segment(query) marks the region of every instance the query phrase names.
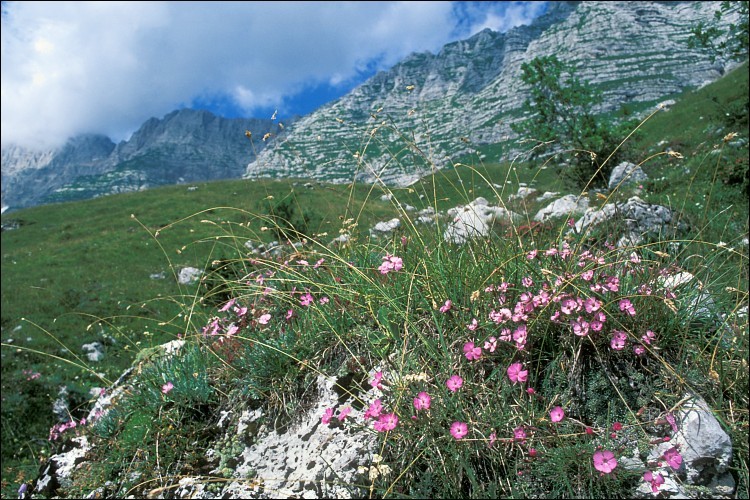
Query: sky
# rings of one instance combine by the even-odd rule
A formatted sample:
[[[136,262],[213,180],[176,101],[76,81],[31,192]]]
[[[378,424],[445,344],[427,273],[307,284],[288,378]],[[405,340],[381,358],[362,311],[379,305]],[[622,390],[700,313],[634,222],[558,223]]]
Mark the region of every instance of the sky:
[[[78,133],[104,133],[116,142],[127,139],[145,120],[183,108],[206,109],[222,116],[270,118],[277,109],[279,118],[310,113],[320,106],[343,95],[378,71],[387,69],[412,52],[437,52],[444,44],[471,36],[485,28],[502,32],[519,25],[528,24],[547,9],[543,2],[134,2],[2,2],[1,59],[1,135],[3,147],[12,143],[34,148],[56,147]]]

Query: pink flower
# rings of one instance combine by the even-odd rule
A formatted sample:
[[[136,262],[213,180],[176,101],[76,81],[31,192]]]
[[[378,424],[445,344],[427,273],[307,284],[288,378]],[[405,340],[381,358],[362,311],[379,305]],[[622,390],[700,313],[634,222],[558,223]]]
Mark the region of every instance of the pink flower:
[[[161,392],[164,394],[166,394],[173,390],[174,386],[172,382],[167,382],[166,384],[162,385]]]
[[[462,422],[456,421],[451,425],[450,430],[451,435],[457,440],[459,440],[466,436],[468,432],[467,424]]]
[[[349,414],[352,410],[352,408],[348,406],[342,409],[337,417],[339,421],[343,421]]]
[[[586,271],[585,271],[581,274],[581,278],[586,281],[590,281],[593,277],[594,274],[593,270],[588,270]]]
[[[481,348],[477,346],[472,342],[467,342],[469,343],[464,344],[463,348],[464,354],[469,361],[476,360],[480,359],[481,355]]]
[[[445,301],[445,302],[439,309],[439,310],[441,313],[445,313],[451,309],[452,307],[452,301],[449,299]]]
[[[306,307],[314,303],[314,299],[312,295],[309,293],[305,293],[300,299],[300,303],[302,306],[306,306]]]
[[[375,418],[379,417],[382,411],[382,403],[380,399],[376,399],[369,407],[367,411],[365,412],[364,417],[366,419],[371,418]]]
[[[518,326],[516,330],[513,333],[513,339],[516,343],[516,347],[521,351],[524,347],[526,342],[527,336],[527,326],[523,324]]]
[[[513,313],[507,308],[502,308],[498,311],[494,311],[494,310],[489,313],[489,318],[494,322],[499,324],[504,323],[511,319]]]
[[[416,410],[429,410],[431,402],[431,397],[425,392],[420,392],[414,400],[413,403]]]
[[[595,298],[589,297],[583,301],[583,306],[587,313],[592,313],[600,309],[601,305],[601,302]]]
[[[647,330],[645,334],[641,337],[641,339],[645,344],[649,344],[650,346],[651,342],[655,339],[655,334],[652,330]]]
[[[533,281],[531,277],[523,277],[521,281],[522,281],[522,285],[527,288],[529,288],[533,286]]]
[[[286,314],[285,317],[286,320],[291,320],[295,314],[294,311],[295,310],[289,309]]]
[[[578,336],[587,336],[590,326],[590,324],[584,320],[581,316],[579,316],[575,321],[571,321],[571,325],[573,330],[573,333]]]
[[[446,382],[446,384],[449,390],[453,392],[457,391],[458,389],[462,387],[463,383],[463,381],[461,377],[457,375],[452,375]]]
[[[327,408],[324,412],[323,416],[321,418],[321,423],[328,425],[333,416],[333,408]]]
[[[643,476],[644,481],[651,483],[651,488],[653,493],[657,493],[660,487],[664,482],[664,478],[658,473],[655,474],[650,471],[646,471]]]
[[[228,310],[233,306],[236,301],[236,299],[232,299],[228,302],[225,305],[219,309],[220,312],[224,312]]]
[[[233,324],[227,328],[226,335],[229,336],[233,335],[239,331],[239,327]]]
[[[380,390],[384,390],[381,382],[384,375],[382,371],[379,371],[374,374],[374,377],[370,384],[372,387]]]
[[[527,437],[527,435],[525,431],[523,426],[521,426],[514,429],[514,439],[520,441],[524,441]]]
[[[525,382],[527,379],[528,371],[522,369],[523,367],[520,361],[512,364],[508,367],[507,372],[509,378],[513,384],[520,382]]]
[[[550,412],[550,420],[553,422],[559,422],[563,420],[564,416],[564,410],[559,406],[554,407]]]
[[[271,315],[269,314],[264,314],[259,317],[258,322],[259,323],[263,325],[264,325],[268,324],[271,318]]]
[[[620,310],[631,316],[635,316],[636,312],[632,304],[629,299],[621,299],[619,302],[619,306]]]
[[[532,260],[535,259],[538,253],[538,251],[536,250],[531,250],[531,251],[527,253],[526,257],[528,260]]]
[[[392,271],[396,272],[402,269],[403,265],[402,258],[390,255],[383,256],[383,262],[378,269],[380,273],[385,275]]]
[[[643,346],[639,345],[635,345],[633,348],[634,352],[635,355],[640,356],[644,354],[645,353],[645,349]]]
[[[495,350],[497,346],[497,339],[494,337],[490,337],[484,344],[484,349],[488,350],[490,353],[494,353]]]
[[[609,474],[615,469],[617,465],[617,461],[614,457],[613,452],[608,450],[601,451],[596,451],[593,455],[593,459],[594,467],[599,471],[604,474]]]
[[[373,425],[374,429],[379,432],[384,432],[392,430],[397,426],[399,420],[395,413],[392,413],[379,416],[377,421]]]
[[[493,432],[489,435],[489,440],[488,447],[492,447],[495,442],[497,438],[496,434],[497,433]]]
[[[621,331],[615,330],[612,337],[610,344],[613,350],[621,350],[625,347],[626,343],[627,336],[625,332]]]
[[[473,318],[471,323],[467,325],[466,325],[468,330],[473,331],[475,331],[478,327],[478,323],[476,318]]]
[[[663,454],[663,459],[667,462],[669,466],[676,470],[679,469],[682,463],[682,457],[676,447],[672,447]]]
[[[622,430],[623,426],[624,425],[620,422],[617,421],[613,423],[612,428],[614,431],[618,431]]]
[[[322,305],[323,304],[325,304],[329,302],[329,298],[326,296],[324,296],[319,299],[319,303]]]

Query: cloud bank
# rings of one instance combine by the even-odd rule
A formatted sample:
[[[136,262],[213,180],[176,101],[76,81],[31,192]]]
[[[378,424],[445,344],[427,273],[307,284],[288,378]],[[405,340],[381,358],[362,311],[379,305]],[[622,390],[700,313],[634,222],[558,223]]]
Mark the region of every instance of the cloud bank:
[[[345,92],[377,70],[388,68],[413,51],[438,51],[443,44],[469,36],[487,27],[501,32],[530,21],[544,10],[544,3],[531,2],[34,2],[2,2],[1,67],[2,145],[54,146],[79,133],[102,133],[116,140],[126,139],[143,121],[198,102],[219,102],[239,115],[251,117],[278,107],[280,116],[297,111],[289,104],[313,87],[328,86]]]

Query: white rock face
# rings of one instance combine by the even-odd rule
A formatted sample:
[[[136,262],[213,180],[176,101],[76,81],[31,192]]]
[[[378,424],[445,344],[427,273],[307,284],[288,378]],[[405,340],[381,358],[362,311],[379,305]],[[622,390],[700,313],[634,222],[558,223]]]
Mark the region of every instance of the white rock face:
[[[720,77],[729,66],[720,61],[714,63],[708,54],[687,48],[684,41],[695,23],[712,17],[719,4],[708,2],[551,2],[546,13],[527,26],[520,26],[503,33],[484,30],[467,39],[447,44],[435,54],[425,52],[412,54],[388,70],[380,72],[346,95],[288,126],[282,140],[263,150],[255,161],[247,166],[246,177],[278,176],[311,177],[339,182],[350,182],[353,177],[403,185],[408,175],[445,167],[470,149],[459,138],[474,142],[493,143],[507,141],[502,160],[510,160],[529,149],[511,142],[518,138],[510,126],[521,119],[519,111],[529,92],[521,80],[521,65],[538,56],[556,55],[577,68],[577,76],[603,91],[602,112],[617,109],[621,104],[664,100],[666,96]],[[390,147],[376,150],[362,146],[371,136]],[[729,16],[721,22],[737,23],[737,16]],[[407,139],[397,131],[416,133]]]
[[[253,444],[243,451],[240,460],[243,464],[238,466],[234,474],[235,478],[246,478],[251,471],[255,478],[262,480],[251,484],[247,481],[232,482],[223,491],[221,498],[258,498],[260,494],[265,498],[287,498],[291,496],[307,498],[349,498],[361,496],[364,492],[355,484],[364,484],[358,476],[357,467],[369,465],[377,438],[373,432],[353,422],[362,420],[363,411],[353,410],[341,425],[335,416],[328,425],[324,424],[320,420],[326,408],[334,408],[335,415],[343,408],[351,404],[351,400],[340,405],[334,387],[335,379],[319,376],[317,380],[319,398],[316,404],[302,417],[300,422],[282,434],[262,426]],[[244,425],[261,416],[259,412],[252,416],[249,411]]]

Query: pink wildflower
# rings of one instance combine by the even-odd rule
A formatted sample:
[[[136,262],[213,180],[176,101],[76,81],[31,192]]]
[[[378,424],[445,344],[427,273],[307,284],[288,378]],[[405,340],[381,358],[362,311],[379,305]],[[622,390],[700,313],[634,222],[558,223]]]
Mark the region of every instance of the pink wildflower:
[[[259,317],[258,322],[259,323],[263,325],[264,325],[268,324],[271,318],[271,315],[269,314],[264,314]]]
[[[682,463],[682,456],[679,452],[676,447],[672,447],[663,454],[664,459],[670,467],[676,470],[679,469]]]
[[[476,360],[480,359],[481,355],[481,348],[477,346],[472,342],[467,342],[463,347],[464,354],[469,361]]]
[[[463,383],[463,379],[457,375],[452,375],[446,382],[447,387],[450,391],[455,392],[462,387]]]
[[[339,421],[343,421],[349,414],[352,410],[352,408],[348,406],[342,409],[337,417]]]
[[[331,300],[326,296],[324,296],[319,299],[319,305],[320,303],[322,305],[327,303]]]
[[[372,387],[380,390],[384,390],[381,382],[384,375],[382,371],[379,371],[374,374],[374,377],[370,384]]]
[[[314,299],[312,295],[308,292],[303,295],[300,299],[300,303],[301,305],[306,307],[314,303]]]
[[[445,313],[451,309],[452,307],[452,301],[449,299],[445,301],[445,302],[439,309],[439,310],[441,313]]]
[[[528,288],[532,287],[534,283],[531,277],[525,276],[527,277],[523,277],[521,281],[523,286],[527,288]]]
[[[523,370],[523,366],[519,361],[510,365],[507,370],[507,374],[512,383],[515,384],[519,382],[524,382],[527,380],[528,370]]]
[[[295,314],[294,311],[295,310],[289,309],[286,314],[285,317],[286,320],[291,320]]]
[[[578,316],[577,320],[571,322],[572,329],[574,334],[578,336],[587,336],[590,326],[590,324],[584,320],[581,316]]]
[[[383,262],[378,269],[380,273],[385,275],[392,271],[396,272],[402,269],[403,265],[402,258],[390,255],[383,256]]]
[[[564,416],[564,410],[559,406],[554,407],[550,412],[550,420],[553,422],[559,422],[563,420]]]
[[[236,301],[236,299],[232,299],[228,302],[225,305],[219,309],[220,312],[224,312],[228,310],[233,306]]]
[[[377,421],[373,425],[374,429],[379,432],[384,432],[392,430],[397,426],[399,420],[395,413],[392,413],[379,416]]]
[[[531,251],[527,253],[526,257],[528,260],[532,260],[535,259],[538,253],[539,252],[535,249],[536,250],[531,250]]]
[[[613,452],[609,450],[604,450],[600,451],[596,451],[593,455],[594,466],[597,470],[604,474],[609,474],[615,469],[617,465],[617,461],[614,456]]]
[[[646,471],[643,476],[644,481],[651,483],[651,488],[653,493],[657,493],[661,485],[665,482],[663,478],[659,472],[655,474],[650,471]]]
[[[166,394],[173,390],[174,386],[172,382],[170,381],[163,385],[162,384],[161,392],[164,394]]]
[[[645,344],[649,344],[650,346],[651,342],[655,339],[655,334],[652,330],[647,330],[645,334],[641,337],[641,339]]]
[[[619,302],[619,306],[620,310],[631,316],[635,316],[636,312],[630,300],[628,299],[621,299]]]
[[[525,431],[523,426],[521,426],[514,429],[514,439],[520,441],[524,441],[527,437],[527,435]]]
[[[613,350],[621,350],[625,347],[626,343],[627,336],[625,332],[621,331],[615,330],[612,337],[610,344]]]
[[[431,403],[431,398],[425,391],[421,392],[414,399],[413,403],[416,410],[429,410]]]
[[[516,343],[516,347],[520,350],[524,348],[527,338],[527,329],[526,325],[521,324],[523,325],[519,325],[513,333],[513,339]]]
[[[492,447],[495,442],[497,438],[495,431],[489,434],[489,440],[488,447]]]
[[[333,416],[333,408],[327,408],[324,412],[323,416],[321,418],[321,423],[328,425]]]
[[[633,348],[634,352],[635,355],[640,356],[644,354],[645,353],[645,349],[643,346],[639,345],[635,345]]]
[[[466,325],[468,330],[473,331],[475,331],[478,327],[478,322],[476,318],[473,318],[471,323],[467,325]]]
[[[382,411],[382,403],[380,399],[376,399],[369,407],[364,414],[365,419],[371,418],[375,418],[379,417]]]
[[[484,349],[488,350],[490,353],[494,353],[495,350],[497,346],[497,339],[494,337],[490,337],[484,344]]]
[[[584,271],[581,275],[581,278],[586,281],[591,281],[591,278],[592,280],[594,274],[593,270],[586,270],[588,271]]]
[[[468,434],[468,429],[467,424],[462,422],[456,421],[451,425],[450,430],[451,435],[457,440],[461,439]]]

